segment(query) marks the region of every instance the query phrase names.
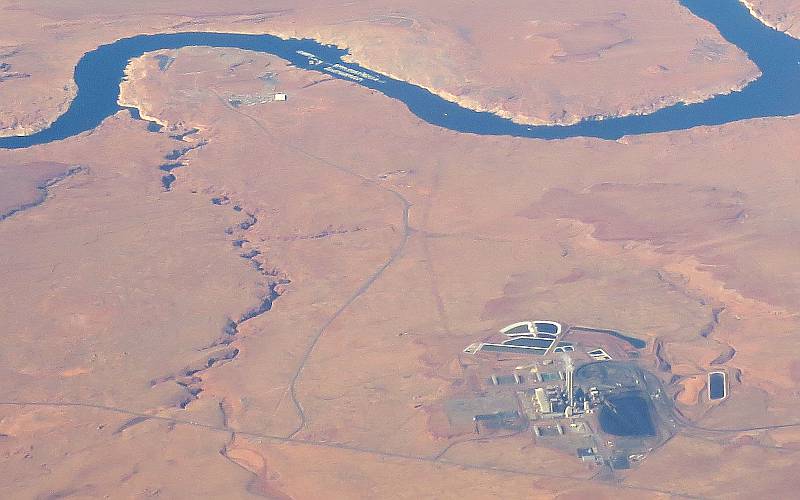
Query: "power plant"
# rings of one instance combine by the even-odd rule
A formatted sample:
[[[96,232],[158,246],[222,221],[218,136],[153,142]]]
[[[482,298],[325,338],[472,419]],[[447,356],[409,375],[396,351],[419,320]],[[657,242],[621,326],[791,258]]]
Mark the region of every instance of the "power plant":
[[[474,398],[457,398],[448,402],[448,417],[452,427],[467,430],[471,425],[477,433],[506,432],[529,428],[533,438],[545,445],[573,452],[584,462],[603,463],[615,469],[629,468],[670,436],[674,429],[669,398],[664,398],[659,379],[640,366],[639,362],[644,342],[609,329],[564,325],[550,320],[532,320],[513,323],[467,347],[464,352],[475,356],[477,362],[472,368],[483,383]],[[724,383],[719,383],[710,390],[711,397],[725,397]]]

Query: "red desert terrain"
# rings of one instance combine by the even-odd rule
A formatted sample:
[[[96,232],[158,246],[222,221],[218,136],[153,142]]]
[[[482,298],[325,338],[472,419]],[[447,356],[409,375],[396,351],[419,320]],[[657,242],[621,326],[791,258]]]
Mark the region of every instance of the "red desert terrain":
[[[800,239],[800,117],[753,119],[717,126],[607,140],[580,138],[553,141],[458,133],[423,122],[398,101],[361,86],[298,68],[274,56],[228,48],[190,47],[144,54],[129,63],[119,102],[162,126],[158,129],[122,110],[88,133],[19,150],[0,149],[0,316],[3,320],[0,380],[0,498],[755,498],[788,498],[800,485],[800,339],[800,272],[796,266]],[[365,3],[157,2],[121,3],[38,0],[0,3],[8,28],[0,37],[0,61],[29,76],[0,81],[0,119],[7,135],[32,132],[54,120],[73,96],[72,66],[87,49],[138,33],[198,29],[302,35],[350,47],[353,60],[423,86],[474,109],[489,109],[523,122],[568,122],[583,117],[641,112],[738,88],[759,73],[742,52],[675,2],[518,2],[497,12],[452,2]],[[486,377],[522,369],[520,360],[463,352],[509,324],[530,318],[609,328],[647,342],[637,351],[618,338],[605,344],[616,360],[628,355],[664,389],[652,396],[671,409],[675,431],[627,469],[592,463],[540,436],[534,422],[509,432],[461,422],[453,408],[496,397]],[[724,371],[729,391],[721,401],[708,399],[707,373]],[[575,343],[604,343],[602,334],[575,333]],[[505,393],[524,415],[531,396]]]

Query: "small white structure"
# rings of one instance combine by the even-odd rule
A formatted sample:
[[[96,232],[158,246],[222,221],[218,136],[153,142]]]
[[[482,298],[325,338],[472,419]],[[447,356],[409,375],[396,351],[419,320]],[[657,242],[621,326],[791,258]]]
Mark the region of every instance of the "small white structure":
[[[482,343],[473,343],[468,346],[468,347],[464,349],[463,353],[473,354],[477,353],[481,348],[482,347]]]
[[[286,101],[287,99],[287,94],[283,93],[276,93],[274,96],[274,100],[277,101]]]
[[[548,414],[552,412],[552,406],[544,388],[539,387],[534,390],[534,399],[541,414]]]
[[[591,357],[596,361],[605,361],[610,360],[613,358],[605,352],[602,348],[599,348],[588,352],[587,354]]]

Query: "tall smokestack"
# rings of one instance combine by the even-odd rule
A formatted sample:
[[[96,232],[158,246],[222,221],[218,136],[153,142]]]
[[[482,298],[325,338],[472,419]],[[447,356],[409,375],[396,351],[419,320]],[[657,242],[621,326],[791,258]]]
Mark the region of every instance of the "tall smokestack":
[[[568,398],[568,404],[571,409],[574,405],[573,375],[574,369],[571,358],[565,354],[566,376],[566,386]]]
[[[573,370],[572,366],[568,366],[567,370],[567,387],[569,406],[573,407],[574,403],[573,398]]]

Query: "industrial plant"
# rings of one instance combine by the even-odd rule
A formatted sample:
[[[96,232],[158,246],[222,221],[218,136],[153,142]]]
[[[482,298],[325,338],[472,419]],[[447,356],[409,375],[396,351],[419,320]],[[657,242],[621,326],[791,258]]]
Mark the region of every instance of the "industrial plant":
[[[463,351],[469,355],[468,377],[474,396],[453,398],[446,403],[448,418],[455,430],[467,430],[485,436],[528,432],[538,445],[559,449],[570,453],[583,462],[616,470],[631,468],[673,435],[678,425],[670,398],[665,395],[661,381],[643,366],[645,342],[613,330],[576,325],[566,326],[549,319],[512,323],[482,341],[471,344]],[[709,392],[710,400],[726,393],[717,384]]]

